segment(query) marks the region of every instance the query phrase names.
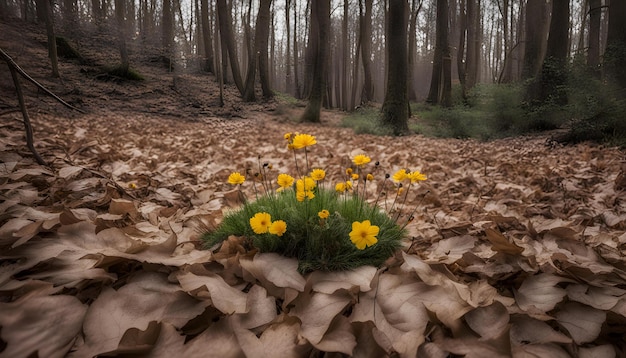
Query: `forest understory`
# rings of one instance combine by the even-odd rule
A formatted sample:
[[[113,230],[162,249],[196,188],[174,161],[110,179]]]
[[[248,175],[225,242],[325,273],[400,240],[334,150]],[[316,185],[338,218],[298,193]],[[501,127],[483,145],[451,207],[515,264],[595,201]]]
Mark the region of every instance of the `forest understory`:
[[[543,135],[503,139],[489,142],[429,138],[418,135],[391,137],[356,134],[337,125],[342,112],[324,110],[320,126],[294,122],[302,108],[277,100],[244,104],[230,85],[226,86],[225,107],[218,107],[218,88],[212,75],[171,73],[145,53],[133,63],[146,80],[132,83],[102,74],[107,59],[90,46],[114,41],[95,37],[79,46],[89,62],[61,61],[62,80],[49,78],[43,32],[0,23],[0,45],[27,73],[86,114],[70,111],[27,84],[23,83],[35,136],[35,146],[49,166],[37,165],[27,147],[12,81],[5,65],[0,70],[0,357],[180,356],[253,357],[351,356],[490,357],[625,357],[626,324],[626,178],[623,150],[586,143],[569,146],[554,145]],[[214,250],[202,249],[201,232],[218,224],[226,211],[239,207],[238,193],[226,183],[229,173],[257,167],[259,157],[277,172],[294,172],[293,161],[283,142],[284,132],[315,134],[318,143],[309,154],[314,165],[340,174],[353,155],[365,152],[390,173],[407,166],[429,176],[405,205],[418,207],[403,249],[382,268],[364,267],[351,272],[299,274],[295,260],[244,249],[240,238],[233,237]],[[252,186],[246,186],[247,197],[254,197]]]

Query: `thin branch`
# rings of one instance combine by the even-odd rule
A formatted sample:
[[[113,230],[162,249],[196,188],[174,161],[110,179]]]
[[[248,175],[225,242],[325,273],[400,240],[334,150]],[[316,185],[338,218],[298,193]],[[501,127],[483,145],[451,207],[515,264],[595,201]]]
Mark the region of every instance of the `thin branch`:
[[[0,48],[0,56],[8,65],[13,71],[17,71],[21,76],[32,83],[47,94],[55,99],[68,108],[75,110],[81,113],[85,113],[84,111],[73,106],[69,104],[39,83],[27,74],[4,50]]]

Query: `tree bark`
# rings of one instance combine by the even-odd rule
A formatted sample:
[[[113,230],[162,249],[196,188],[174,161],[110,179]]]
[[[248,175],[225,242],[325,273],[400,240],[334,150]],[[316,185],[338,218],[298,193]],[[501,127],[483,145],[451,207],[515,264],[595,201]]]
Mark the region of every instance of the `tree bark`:
[[[219,24],[222,44],[221,42],[222,49],[225,48],[228,54],[229,61],[234,82],[240,93],[243,95],[245,90],[238,60],[235,37],[232,28],[232,17],[227,7],[226,0],[217,0],[217,8],[219,15]]]
[[[44,10],[46,15],[45,20],[47,36],[48,50],[48,55],[50,59],[51,63],[52,71],[52,76],[56,78],[60,77],[58,66],[58,59],[56,41],[56,37],[54,29],[54,15],[52,11],[49,0],[38,0],[38,6],[41,6]]]
[[[606,79],[613,81],[621,88],[626,88],[626,1],[615,0],[610,2],[609,9],[609,18],[606,48],[604,54],[604,66],[606,70]]]
[[[428,95],[427,102],[433,104],[440,104],[445,107],[451,107],[451,63],[450,48],[448,38],[448,16],[449,12],[448,5],[448,0],[437,0],[436,33],[434,57],[430,89]],[[468,51],[470,46],[468,40]]]
[[[118,45],[120,53],[120,57],[121,61],[120,70],[127,74],[129,67],[129,57],[126,44],[126,28],[124,0],[115,0],[115,9],[118,31]]]
[[[330,21],[330,0],[316,0],[312,2],[310,19],[311,23],[311,28],[316,30],[311,32],[311,36],[309,39],[309,45],[307,58],[312,73],[311,78],[310,88],[307,105],[303,114],[301,120],[305,122],[313,122],[317,123],[321,122],[320,115],[321,107],[326,87],[329,43]]]
[[[540,77],[540,87],[539,100],[542,102],[553,101],[559,105],[565,105],[567,102],[567,95],[564,88],[567,78],[567,57],[569,50],[568,46],[569,32],[569,15],[570,11],[569,4],[569,0],[552,0],[552,17],[550,23],[550,30],[548,40],[546,55],[542,65]],[[529,93],[527,98],[532,98],[533,94]]]
[[[600,36],[601,14],[601,0],[589,0],[589,26],[588,39],[587,60],[587,64],[596,77],[600,76],[599,65],[600,67]]]
[[[256,76],[256,70],[258,65],[259,74],[264,98],[271,98],[273,94],[270,88],[268,65],[268,42],[270,22],[270,8],[272,0],[261,0],[260,2],[255,29],[254,44],[252,53],[254,54],[250,59],[251,64],[249,65],[246,80],[246,85],[243,97],[244,101],[255,101],[256,97],[254,87]]]
[[[374,87],[372,79],[371,52],[372,36],[372,14],[373,0],[365,0],[365,13],[362,12],[363,7],[362,0],[359,0],[360,16],[360,32],[361,50],[364,74],[363,95],[362,102],[370,102],[374,100]]]
[[[526,7],[525,22],[525,43],[524,56],[522,70],[522,80],[526,80],[535,77],[539,72],[541,68],[542,58],[543,37],[544,33],[543,8],[542,0],[528,0]]]
[[[388,79],[385,97],[382,107],[382,121],[383,125],[390,128],[394,135],[399,135],[406,134],[408,130],[409,105],[408,98],[408,64],[407,33],[408,17],[409,9],[407,0],[389,0],[388,20],[386,25],[387,29],[387,36],[386,49],[388,61],[387,70],[387,75]]]
[[[174,61],[173,62],[174,50],[174,38],[172,5],[171,0],[163,0],[162,17],[162,46],[166,57],[169,63],[168,64],[169,69],[172,70]]]
[[[200,0],[201,14],[202,43],[204,44],[204,69],[206,72],[215,73],[214,67],[214,56],[212,44],[211,30],[209,12],[209,5],[208,0]]]

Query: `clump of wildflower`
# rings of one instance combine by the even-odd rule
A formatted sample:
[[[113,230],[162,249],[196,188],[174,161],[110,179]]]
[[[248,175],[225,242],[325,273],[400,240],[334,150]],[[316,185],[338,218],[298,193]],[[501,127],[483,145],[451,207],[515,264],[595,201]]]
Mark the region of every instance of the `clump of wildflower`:
[[[244,183],[245,179],[245,177],[241,174],[238,172],[234,172],[229,175],[228,180],[227,180],[229,184],[234,185],[240,185]]]
[[[314,191],[316,184],[312,177],[305,177],[302,179],[298,179],[296,182],[296,197],[299,202],[303,201],[307,198],[311,201],[315,196]]]
[[[355,221],[352,225],[352,230],[349,235],[352,242],[357,248],[357,249],[362,250],[377,243],[378,241],[376,237],[379,233],[380,228],[377,226],[371,224],[370,220],[365,220],[361,222]]]

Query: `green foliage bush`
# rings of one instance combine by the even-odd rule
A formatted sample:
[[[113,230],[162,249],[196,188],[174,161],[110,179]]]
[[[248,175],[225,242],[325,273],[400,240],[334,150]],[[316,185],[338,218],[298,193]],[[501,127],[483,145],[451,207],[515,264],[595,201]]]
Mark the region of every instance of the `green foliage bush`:
[[[390,135],[393,134],[391,129],[383,126],[380,120],[380,109],[373,107],[362,107],[357,109],[342,119],[341,126],[348,128],[352,128],[356,134]]]

